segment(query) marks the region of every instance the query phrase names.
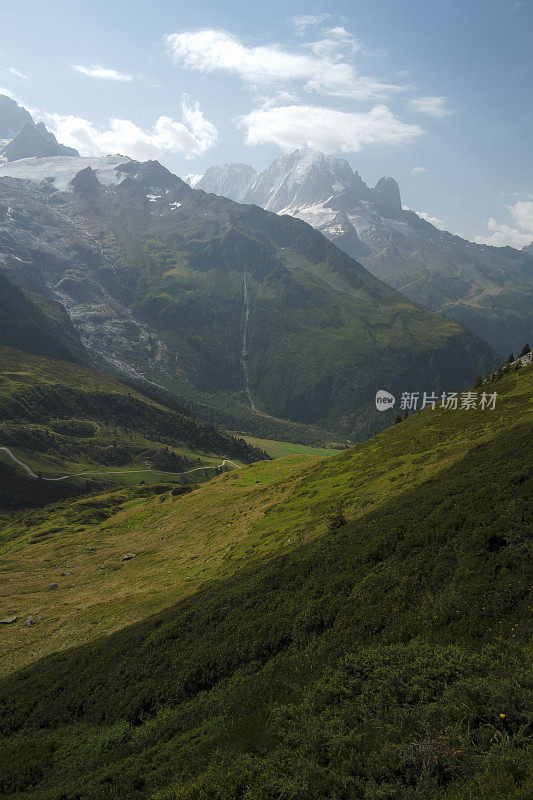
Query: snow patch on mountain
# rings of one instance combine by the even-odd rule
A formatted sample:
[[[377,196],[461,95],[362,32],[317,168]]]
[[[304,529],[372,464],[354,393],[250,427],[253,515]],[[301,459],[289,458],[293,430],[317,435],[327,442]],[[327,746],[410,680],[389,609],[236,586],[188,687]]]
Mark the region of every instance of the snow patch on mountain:
[[[103,186],[120,183],[126,175],[119,170],[120,166],[131,162],[129,158],[119,155],[110,155],[101,157],[85,157],[57,156],[46,158],[28,158],[10,162],[0,162],[0,177],[8,177],[39,182],[48,181],[58,190],[66,190],[74,177],[82,170],[91,167],[95,172],[98,180]]]

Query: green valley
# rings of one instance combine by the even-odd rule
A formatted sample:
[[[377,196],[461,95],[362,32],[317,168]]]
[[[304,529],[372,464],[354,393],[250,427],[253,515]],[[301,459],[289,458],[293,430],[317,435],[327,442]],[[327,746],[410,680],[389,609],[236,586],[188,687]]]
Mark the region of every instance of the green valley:
[[[129,489],[15,516],[3,515],[1,567],[10,588],[2,609],[20,619],[0,632],[6,667],[27,666],[5,678],[0,689],[0,716],[7,759],[1,788],[7,798],[157,798],[161,799],[316,798],[482,799],[526,797],[531,787],[527,677],[530,609],[531,456],[531,366],[508,368],[482,387],[498,394],[495,410],[424,410],[352,449],[324,460],[302,455],[247,466],[175,497],[170,490],[154,495]],[[27,628],[20,621],[29,613],[36,623]]]
[[[0,493],[0,505],[9,508],[28,507],[118,484],[202,481],[224,468],[231,468],[266,456],[263,452],[232,436],[188,416],[174,412],[146,398],[124,385],[82,365],[35,356],[9,348],[0,348],[0,470],[3,478]]]

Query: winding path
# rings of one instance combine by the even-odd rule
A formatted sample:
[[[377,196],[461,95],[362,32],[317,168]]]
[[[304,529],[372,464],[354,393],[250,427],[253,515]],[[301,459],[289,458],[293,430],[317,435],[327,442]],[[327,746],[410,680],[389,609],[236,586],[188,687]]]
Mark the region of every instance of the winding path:
[[[204,470],[221,468],[227,464],[231,464],[241,470],[241,466],[229,459],[224,459],[220,465],[204,466],[181,472],[171,472],[160,470],[154,470],[148,466],[143,469],[124,470],[114,471],[88,471],[77,473],[66,474],[62,476],[54,478],[43,477],[42,479],[48,481],[60,481],[65,480],[71,477],[77,477],[87,475],[116,475],[148,472],[172,475],[181,475]],[[10,449],[4,446],[0,446],[0,451],[4,452],[31,477],[37,479],[38,477],[30,467],[15,456]]]

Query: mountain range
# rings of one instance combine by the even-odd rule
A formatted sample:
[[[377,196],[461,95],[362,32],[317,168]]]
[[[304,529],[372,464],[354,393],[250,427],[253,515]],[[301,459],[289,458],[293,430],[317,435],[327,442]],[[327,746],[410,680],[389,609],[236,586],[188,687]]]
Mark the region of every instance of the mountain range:
[[[457,323],[417,306],[374,277],[307,224],[192,189],[156,162],[127,162],[115,168],[123,180],[103,187],[91,166],[79,172],[68,192],[55,191],[52,185],[6,178],[0,180],[2,262],[9,277],[24,288],[59,300],[65,307],[87,350],[97,359],[135,377],[143,377],[196,399],[247,407],[260,421],[265,415],[336,431],[349,438],[362,438],[385,421],[374,406],[374,393],[383,386],[394,392],[451,390],[494,366],[497,358],[488,346]]]
[[[412,300],[462,322],[503,353],[512,350],[517,339],[526,339],[531,333],[533,298],[533,260],[530,247],[521,251],[508,247],[494,247],[476,244],[439,229],[413,211],[403,207],[398,185],[393,178],[381,178],[373,188],[368,187],[346,160],[327,156],[317,150],[297,150],[276,160],[260,174],[246,164],[224,164],[210,168],[194,185],[198,189],[223,195],[242,203],[253,203],[281,215],[289,214],[305,221],[320,231],[346,253],[359,261],[374,275],[397,289]]]
[[[193,188],[155,161],[140,162],[118,155],[87,159],[72,154],[41,155],[42,134],[23,158],[0,162],[0,794],[6,800],[520,800],[533,796],[533,749],[531,733],[531,454],[533,355],[528,344],[505,364],[486,341],[458,322],[412,301],[378,278],[306,221]],[[368,191],[366,202],[385,226],[402,205],[394,182],[385,179]],[[306,182],[307,167],[293,166],[305,179],[280,188],[279,203],[298,191],[301,202],[318,194],[320,181]],[[6,104],[2,129],[15,141],[29,124],[24,111]],[[395,410],[377,411],[377,389],[384,389]],[[427,408],[411,405],[416,392],[432,394]],[[235,175],[235,190],[251,180],[245,167]],[[411,400],[409,414],[401,405],[403,390]],[[266,199],[269,181],[255,189]]]
[[[278,160],[259,178],[247,166],[217,168],[194,189],[156,162],[141,163],[120,155],[86,159],[74,153],[43,156],[36,149],[23,158],[0,162],[0,264],[8,278],[29,292],[61,302],[93,363],[116,374],[159,387],[207,411],[209,419],[232,429],[279,438],[308,437],[310,427],[322,441],[359,440],[390,422],[390,412],[380,413],[373,402],[377,390],[383,388],[395,394],[452,391],[498,364],[496,352],[457,322],[418,305],[371,275],[353,255],[367,258],[371,231],[351,230],[351,255],[341,250],[305,221],[281,212],[296,206],[331,215],[332,191],[345,206],[350,203],[391,231],[401,229],[405,213],[414,225],[429,226],[415,215],[402,210],[398,187],[392,179],[382,179],[370,190],[344,161],[302,151]],[[33,122],[10,100],[1,130],[15,132],[9,149]],[[200,190],[209,179],[219,193],[230,179],[234,190],[251,202],[244,204]],[[346,248],[331,226],[321,227]],[[522,341],[520,329],[514,332],[514,348]],[[526,267],[530,255],[518,254]]]

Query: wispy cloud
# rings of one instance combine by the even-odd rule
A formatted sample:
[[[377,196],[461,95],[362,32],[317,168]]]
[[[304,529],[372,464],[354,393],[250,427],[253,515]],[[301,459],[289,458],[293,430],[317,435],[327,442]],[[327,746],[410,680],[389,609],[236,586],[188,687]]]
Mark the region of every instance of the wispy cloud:
[[[6,71],[15,77],[22,80],[27,80],[28,76],[24,73],[17,69],[13,67],[9,67]]]
[[[323,59],[328,59],[332,61],[340,61],[345,57],[358,51],[360,47],[354,36],[347,31],[343,26],[336,27],[325,29],[323,38],[311,43],[309,46],[316,57]]]
[[[305,105],[291,105],[257,110],[240,118],[238,123],[245,131],[245,142],[250,145],[273,143],[285,151],[305,146],[318,149],[326,153],[345,152],[358,152],[364,144],[402,144],[413,140],[423,133],[420,127],[402,122],[384,105],[375,106],[371,111],[365,113],[345,112],[334,109]]]
[[[417,166],[412,169],[412,171],[413,173],[418,174],[426,173],[428,171],[427,168],[421,166]]]
[[[359,75],[354,66],[346,60],[336,60],[326,54],[292,53],[276,45],[248,47],[236,37],[222,30],[209,29],[192,32],[175,33],[164,37],[168,52],[176,64],[205,73],[220,71],[236,75],[247,84],[262,87],[277,84],[300,83],[306,91],[353,99],[373,99],[384,98],[395,92],[401,91],[403,87],[386,83],[376,78]],[[340,46],[354,40],[343,28],[330,29],[327,39],[322,41],[323,48],[334,47],[337,54]],[[320,42],[314,45],[320,49]]]
[[[129,74],[125,74],[113,69],[106,68],[99,66],[88,67],[80,65],[72,65],[73,69],[78,72],[89,77],[105,80],[120,81],[133,81],[133,76]]]
[[[160,116],[151,129],[143,129],[130,120],[114,118],[110,120],[107,126],[98,126],[83,117],[54,114],[46,114],[46,121],[61,143],[75,147],[83,155],[101,155],[109,153],[119,153],[142,160],[160,157],[166,153],[183,153],[187,159],[204,153],[216,144],[218,133],[216,127],[204,117],[198,103],[190,104],[186,97],[181,103],[181,121],[177,121],[167,116]]]
[[[442,118],[448,116],[453,113],[447,106],[447,101],[445,97],[437,96],[426,96],[413,99],[409,103],[410,108],[416,112],[428,115],[437,118]]]
[[[441,230],[445,230],[446,226],[444,222],[440,219],[429,214],[429,213],[422,211],[416,211],[416,214],[426,221],[431,224],[435,227]]]
[[[520,248],[533,242],[533,200],[525,200],[506,207],[512,217],[513,225],[502,223],[494,218],[490,218],[487,223],[489,233],[475,237],[474,241],[481,244],[487,244],[495,246],[510,246]]]
[[[310,27],[314,27],[323,23],[331,17],[331,15],[326,13],[322,13],[317,15],[311,15],[313,14],[294,16],[288,19],[288,23],[295,29],[297,33],[301,34],[308,30]]]

